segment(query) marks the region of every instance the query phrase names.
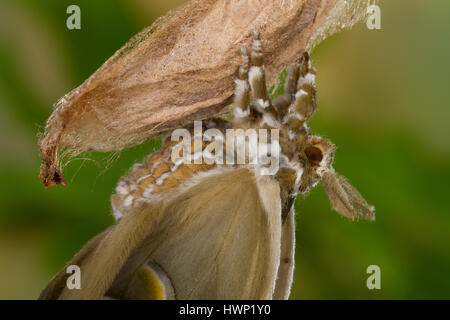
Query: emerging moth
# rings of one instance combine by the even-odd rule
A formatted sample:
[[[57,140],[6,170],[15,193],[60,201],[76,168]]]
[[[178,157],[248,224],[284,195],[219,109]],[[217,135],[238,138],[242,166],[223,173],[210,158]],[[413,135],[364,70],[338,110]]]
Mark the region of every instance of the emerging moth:
[[[373,0],[260,0],[231,1],[227,0],[191,0],[183,7],[173,11],[136,35],[109,59],[83,83],[60,99],[56,105],[38,142],[42,159],[40,178],[46,187],[66,184],[60,166],[61,159],[68,158],[84,151],[105,152],[119,150],[141,143],[159,134],[183,127],[197,120],[204,120],[228,111],[233,99],[234,73],[240,62],[240,47],[249,47],[251,30],[260,30],[264,35],[265,47],[268,52],[265,62],[267,81],[272,82],[277,75],[305,51],[310,51],[321,41],[337,31],[349,28],[366,16],[368,6]]]
[[[111,200],[117,223],[90,241],[68,264],[81,266],[81,290],[68,290],[65,285],[68,276],[63,268],[42,292],[40,299],[99,299],[107,297],[117,299],[287,299],[290,293],[294,266],[294,199],[300,193],[305,193],[321,180],[334,210],[349,218],[374,220],[374,210],[346,180],[335,172],[332,166],[335,150],[332,142],[312,134],[307,124],[316,109],[315,71],[307,53],[288,67],[284,93],[272,102],[266,88],[263,58],[259,33],[255,31],[251,53],[243,50],[243,65],[238,69],[234,98],[234,116],[231,122],[219,118],[210,120],[204,125],[204,129],[216,129],[223,133],[228,129],[270,129],[279,133],[279,138],[270,140],[271,150],[280,150],[279,168],[272,174],[262,174],[260,163],[230,164],[206,163],[196,164],[173,161],[173,153],[179,153],[178,142],[166,139],[160,152],[152,153],[144,163],[135,165],[127,177],[121,179]],[[206,145],[202,144],[199,149],[183,150],[183,154],[189,151],[205,153]],[[238,151],[223,150],[228,156]],[[240,141],[247,146],[252,143],[244,139]]]

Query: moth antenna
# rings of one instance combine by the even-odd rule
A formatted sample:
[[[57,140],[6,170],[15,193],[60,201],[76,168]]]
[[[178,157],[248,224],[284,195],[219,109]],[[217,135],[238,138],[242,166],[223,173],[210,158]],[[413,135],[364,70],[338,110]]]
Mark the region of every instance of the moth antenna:
[[[373,206],[370,206],[357,190],[349,183],[347,179],[334,171],[334,169],[325,170],[322,177],[322,181],[325,191],[334,210],[335,210],[340,214],[348,218],[355,219],[363,219],[373,221],[375,220],[375,210]]]

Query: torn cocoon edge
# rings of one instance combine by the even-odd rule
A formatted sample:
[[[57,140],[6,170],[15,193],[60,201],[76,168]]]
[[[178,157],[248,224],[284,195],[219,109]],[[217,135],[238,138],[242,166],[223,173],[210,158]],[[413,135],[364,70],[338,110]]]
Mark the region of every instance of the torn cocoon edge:
[[[376,4],[379,0],[338,0],[336,4],[329,14],[324,24],[319,28],[316,31],[311,37],[306,50],[310,53],[317,45],[330,36],[340,31],[349,29],[358,22],[368,17],[368,13],[367,10],[370,5]]]

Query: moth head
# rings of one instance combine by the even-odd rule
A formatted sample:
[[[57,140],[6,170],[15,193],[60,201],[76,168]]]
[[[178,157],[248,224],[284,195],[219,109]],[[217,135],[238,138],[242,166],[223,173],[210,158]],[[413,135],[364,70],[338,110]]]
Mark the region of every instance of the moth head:
[[[310,139],[305,148],[304,153],[309,165],[313,167],[316,171],[319,176],[321,176],[324,170],[328,170],[332,168],[332,164],[334,160],[335,148],[334,144],[330,141],[317,136],[315,136]]]
[[[324,172],[333,170],[332,165],[334,160],[335,146],[328,140],[317,136],[313,136],[308,138],[305,144],[301,146],[300,159],[303,165],[303,171],[299,191],[303,193],[308,192],[313,187],[319,183],[323,176]]]

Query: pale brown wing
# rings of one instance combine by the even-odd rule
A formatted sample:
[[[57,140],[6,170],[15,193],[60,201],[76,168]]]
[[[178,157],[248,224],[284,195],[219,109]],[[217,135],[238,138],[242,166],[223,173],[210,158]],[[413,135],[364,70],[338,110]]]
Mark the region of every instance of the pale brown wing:
[[[281,209],[278,183],[270,177],[255,178],[252,172],[245,169],[239,169],[213,175],[208,175],[198,180],[197,184],[178,190],[180,194],[172,195],[170,200],[155,201],[135,208],[122,219],[103,237],[87,259],[81,261],[82,282],[82,290],[69,290],[64,288],[58,298],[63,299],[99,299],[106,295],[126,298],[123,293],[128,291],[128,286],[141,266],[149,261],[160,266],[170,280],[177,299],[270,299],[273,295],[280,258],[281,218]]]
[[[162,268],[171,280],[176,299],[271,299],[274,288],[279,261],[280,235],[280,205],[278,184],[270,178],[262,178],[257,182],[252,174],[245,169],[202,180],[199,184],[182,193],[171,201],[165,209],[165,215],[172,217],[166,223],[173,225],[172,231],[167,231],[159,248],[150,256],[145,255],[153,245],[154,239],[151,235],[144,241],[134,255],[129,259],[116,280],[111,293],[115,295],[125,292],[130,278],[139,266],[148,259]]]
[[[43,300],[50,300],[59,299],[62,292],[66,287],[67,278],[71,275],[66,273],[67,266],[72,265],[80,265],[86,260],[90,258],[92,253],[104,237],[110,232],[111,228],[110,228],[99,234],[93,238],[76,254],[72,260],[67,263],[65,267],[58,272],[51,280],[43,290],[40,295],[38,299]]]

